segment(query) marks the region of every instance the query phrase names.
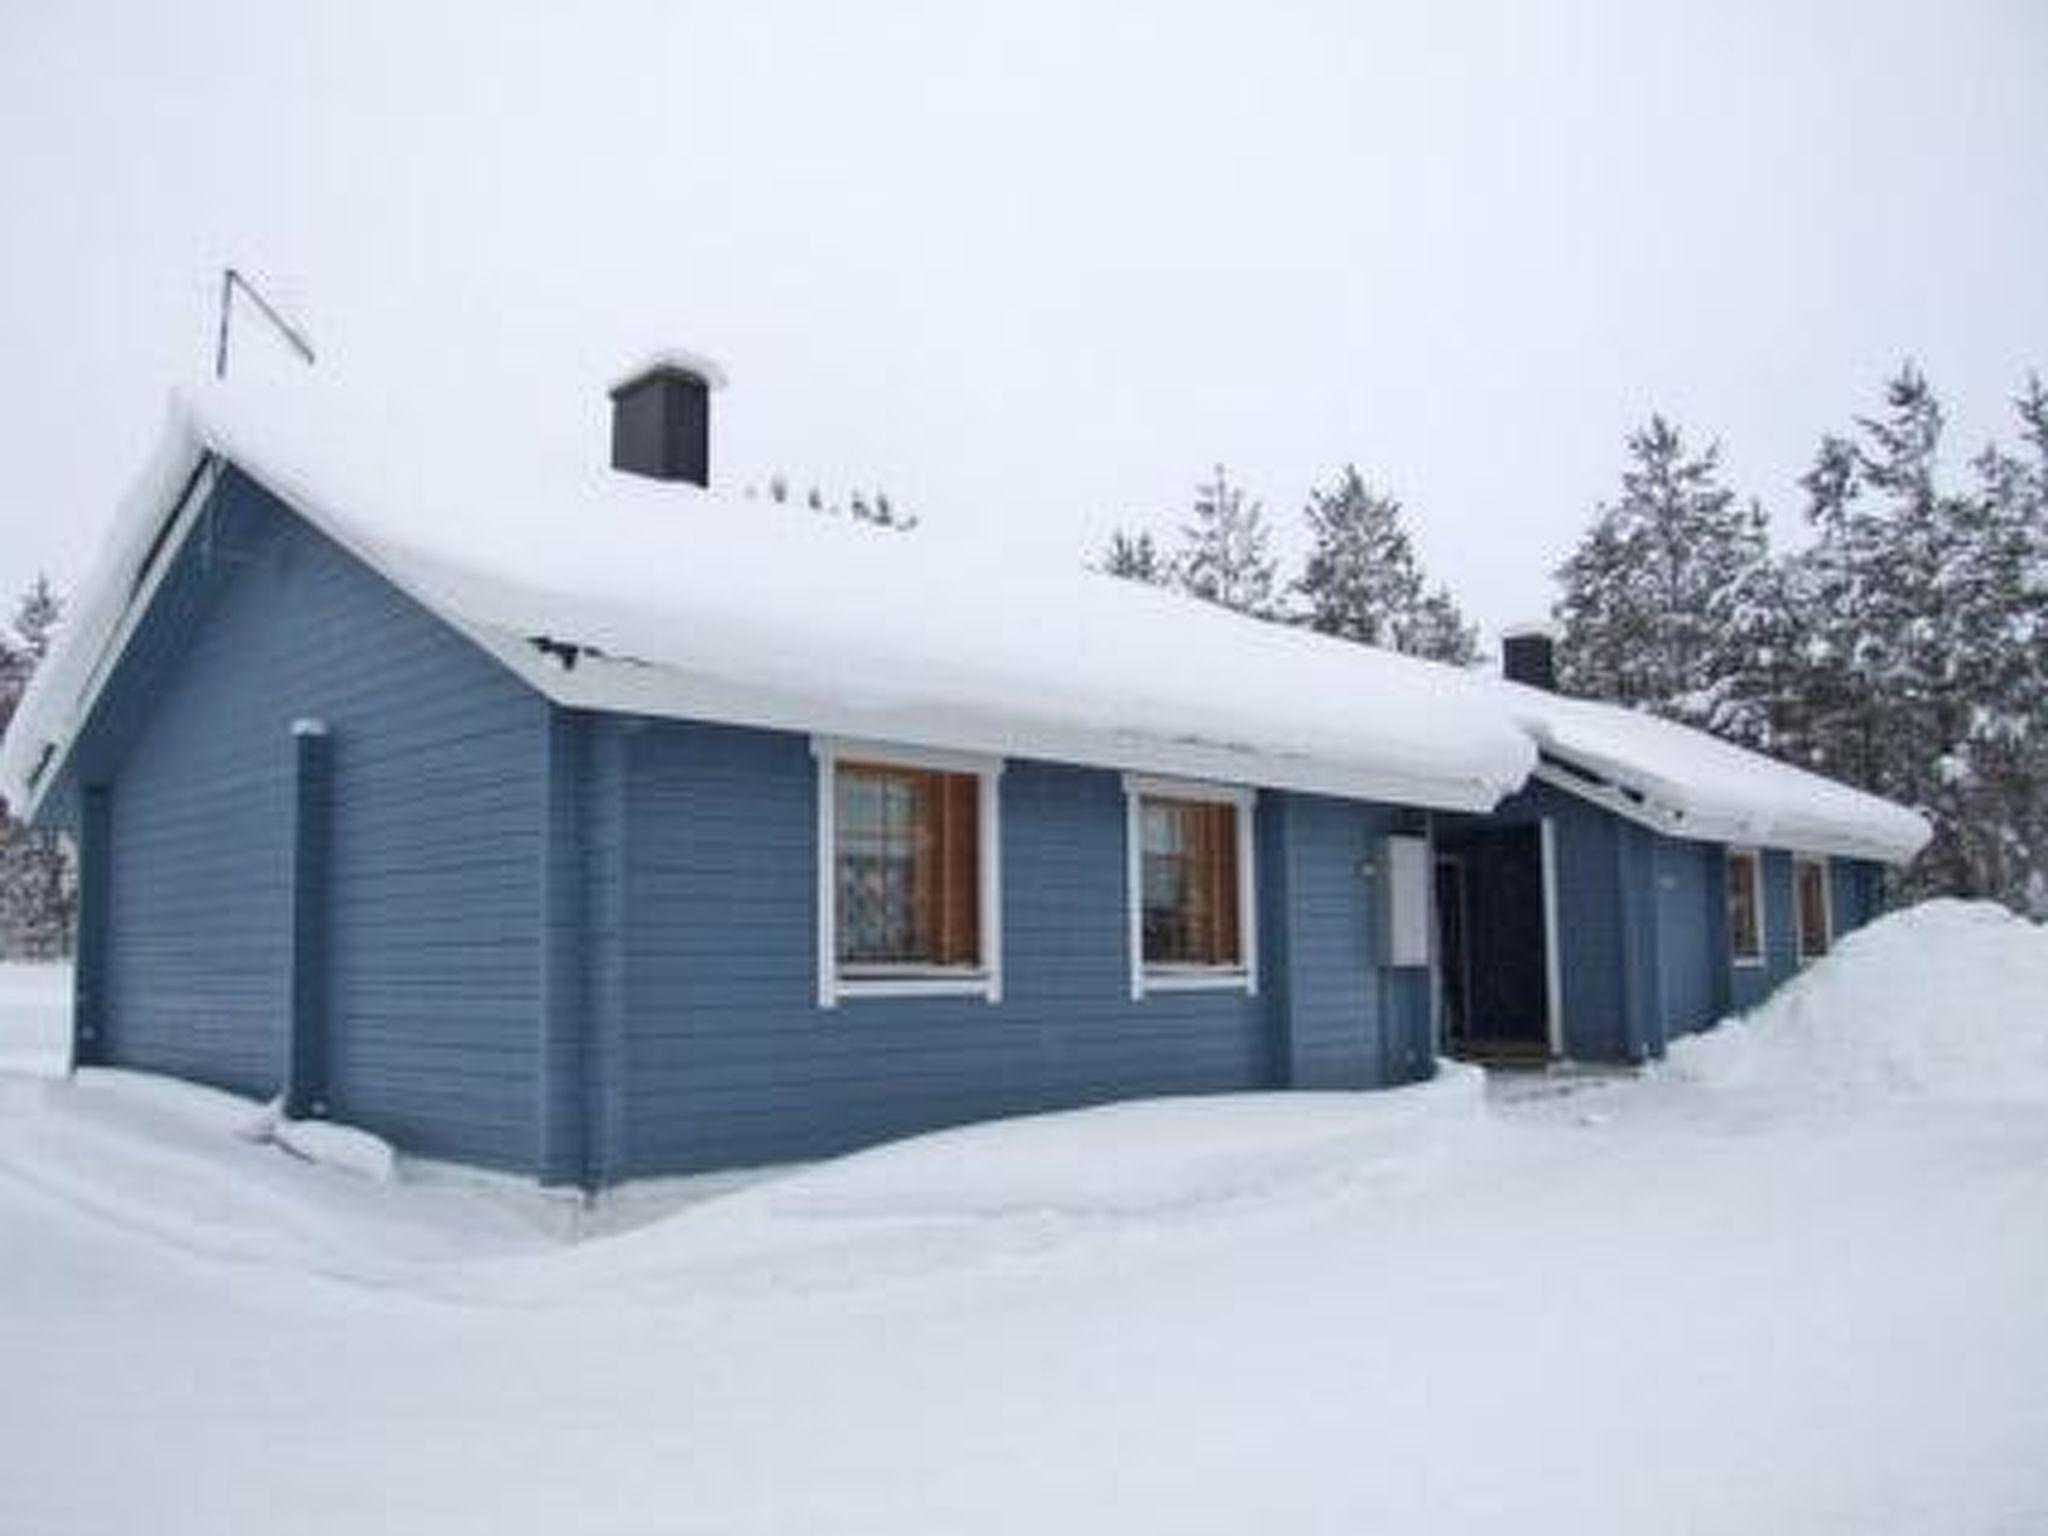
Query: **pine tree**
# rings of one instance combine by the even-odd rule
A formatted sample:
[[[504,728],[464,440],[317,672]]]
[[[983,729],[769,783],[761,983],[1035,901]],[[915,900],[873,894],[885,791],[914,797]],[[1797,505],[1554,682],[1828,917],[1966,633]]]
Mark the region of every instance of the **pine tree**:
[[[76,904],[75,874],[67,850],[54,832],[32,829],[8,814],[0,823],[0,952],[16,958],[49,959],[70,952]],[[10,633],[0,637],[0,724],[10,719],[36,669],[48,653],[61,617],[61,605],[47,579],[40,574],[20,600]]]
[[[1113,532],[1099,564],[1099,569],[1107,574],[1156,586],[1172,585],[1173,580],[1172,562],[1162,553],[1151,531],[1141,530],[1134,533],[1119,529]]]
[[[2041,795],[2048,764],[2048,714],[2040,659],[2048,634],[2047,540],[2039,486],[2048,474],[2048,400],[2035,380],[2017,403],[2030,460],[1992,447],[1974,461],[1979,485],[1967,494],[1944,489],[1938,478],[1943,412],[1925,376],[1909,363],[1886,385],[1884,413],[1859,420],[1855,436],[1827,438],[1805,483],[1817,539],[1788,570],[1807,623],[1802,688],[1809,705],[1797,755],[1858,785],[1923,809],[1935,824],[1935,839],[1906,881],[1907,892],[1995,896],[2022,905],[2048,886],[2048,829],[2042,826]]]
[[[1466,666],[1476,657],[1476,636],[1442,586],[1427,590],[1395,498],[1370,488],[1355,466],[1346,466],[1330,487],[1312,489],[1305,511],[1312,542],[1303,574],[1293,586],[1305,605],[1303,621],[1318,632]]]
[[[1197,487],[1192,521],[1183,527],[1184,551],[1175,563],[1181,586],[1193,596],[1255,617],[1276,618],[1279,577],[1262,506],[1230,482],[1222,466],[1217,466],[1214,479]]]
[[[1720,715],[1742,713],[1722,684],[1738,664],[1728,653],[1729,636],[1744,627],[1745,605],[1757,602],[1755,572],[1769,558],[1764,521],[1756,509],[1742,507],[1720,476],[1718,445],[1690,452],[1679,429],[1658,415],[1630,437],[1620,499],[1600,508],[1583,542],[1557,573],[1564,591],[1554,613],[1561,625],[1560,680],[1566,690],[1638,707],[1691,723],[1711,726]]]
[[[1446,587],[1439,585],[1432,588],[1419,600],[1411,614],[1396,629],[1395,648],[1407,654],[1460,667],[1472,667],[1479,658],[1477,630],[1465,618]]]

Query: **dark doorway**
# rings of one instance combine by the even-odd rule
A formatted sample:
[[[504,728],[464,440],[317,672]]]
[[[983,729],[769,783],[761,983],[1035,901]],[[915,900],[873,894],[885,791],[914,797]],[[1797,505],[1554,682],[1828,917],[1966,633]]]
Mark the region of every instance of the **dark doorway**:
[[[1463,860],[1453,856],[1436,860],[1434,888],[1440,964],[1441,1027],[1445,1050],[1452,1055],[1461,1054],[1468,1034],[1469,1012],[1466,924],[1466,896]]]
[[[1450,829],[1438,835],[1437,908],[1444,1049],[1450,1054],[1490,1060],[1545,1060],[1552,1053],[1542,836],[1539,825]]]

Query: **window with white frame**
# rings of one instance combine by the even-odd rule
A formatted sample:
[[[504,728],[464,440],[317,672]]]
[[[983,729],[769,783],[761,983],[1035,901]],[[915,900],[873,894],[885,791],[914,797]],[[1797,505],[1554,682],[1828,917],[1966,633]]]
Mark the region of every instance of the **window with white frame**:
[[[1827,860],[1816,857],[1803,857],[1796,860],[1794,866],[1795,904],[1799,958],[1803,962],[1824,956],[1829,950],[1832,934],[1832,919]]]
[[[819,766],[819,995],[825,1007],[849,996],[948,993],[1000,996],[998,762],[943,754],[821,741],[813,745]]]
[[[1729,849],[1726,860],[1727,929],[1731,960],[1737,965],[1761,965],[1764,960],[1764,930],[1761,867],[1758,851],[1751,849]]]
[[[1256,990],[1256,925],[1251,815],[1254,798],[1250,790],[1133,777],[1126,780],[1130,946],[1133,997],[1149,991],[1212,986]]]

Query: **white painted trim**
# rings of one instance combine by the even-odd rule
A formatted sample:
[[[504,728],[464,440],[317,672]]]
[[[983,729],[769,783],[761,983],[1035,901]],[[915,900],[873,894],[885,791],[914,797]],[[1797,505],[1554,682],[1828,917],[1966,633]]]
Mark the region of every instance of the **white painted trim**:
[[[1558,889],[1558,861],[1554,818],[1544,816],[1539,823],[1539,838],[1543,915],[1545,930],[1545,971],[1548,1049],[1553,1060],[1562,1060],[1566,1055],[1560,960],[1561,928]]]
[[[17,812],[24,823],[33,819],[52,784],[59,778],[84,723],[91,719],[100,695],[122,659],[134,633],[182,551],[221,478],[223,460],[205,452],[194,466],[182,497],[166,515],[169,526],[160,541],[146,551],[152,562],[143,573],[141,585],[130,595],[120,619],[87,674],[86,681],[66,715],[62,733],[47,736],[48,757],[28,788],[28,803]]]
[[[1125,794],[1126,888],[1128,959],[1131,997],[1137,1001],[1152,992],[1240,989],[1255,997],[1260,990],[1255,821],[1258,790],[1247,786],[1128,773],[1124,777]],[[1241,964],[1227,967],[1148,967],[1143,958],[1142,894],[1142,801],[1147,797],[1233,805],[1236,811],[1238,925]]]
[[[1127,956],[1130,995],[1133,1000],[1142,1000],[1146,992],[1143,953],[1142,885],[1142,831],[1141,798],[1128,776],[1125,783],[1126,799],[1125,831],[1126,865]]]
[[[1205,803],[1222,803],[1242,805],[1252,792],[1240,785],[1204,780],[1126,772],[1124,776],[1124,786],[1127,794]]]
[[[1440,927],[1440,903],[1438,897],[1439,855],[1436,848],[1434,813],[1424,813],[1424,835],[1430,882],[1428,925],[1431,1058],[1442,1058],[1442,951]]]
[[[1247,967],[1190,967],[1152,967],[1145,970],[1143,977],[1143,990],[1135,995],[1142,996],[1151,993],[1198,991],[1243,991],[1250,995],[1256,995],[1256,980]]]
[[[1826,855],[1812,854],[1794,855],[1792,862],[1795,964],[1802,967],[1832,951],[1835,939],[1835,917],[1833,906],[1830,860]],[[1799,898],[1799,874],[1801,866],[1810,866],[1819,869],[1822,898],[1823,946],[1820,955],[1811,956],[1806,953],[1803,930],[1804,907]]]
[[[981,970],[966,974],[946,974],[943,968],[934,968],[931,974],[884,977],[839,976],[833,986],[833,1003],[843,1000],[869,998],[907,998],[925,996],[967,996],[999,1001],[990,976]]]
[[[1753,860],[1756,872],[1752,887],[1755,895],[1755,926],[1758,943],[1757,953],[1752,956],[1737,956],[1733,946],[1733,926],[1724,915],[1724,922],[1727,926],[1731,968],[1758,969],[1767,966],[1769,953],[1768,900],[1763,852],[1754,846],[1730,845],[1724,850],[1723,888],[1725,910],[1728,885],[1727,867],[1739,858]]]
[[[816,844],[815,849],[817,926],[814,959],[818,1006],[823,1009],[835,1008],[838,1000],[836,941],[836,760],[828,745],[821,751],[819,741],[813,740],[816,786]]]
[[[993,1004],[1003,999],[1000,783],[1004,765],[1001,759],[865,740],[813,735],[810,743],[816,766],[816,946],[817,1006],[830,1010],[843,1000],[927,996],[978,996]],[[940,966],[892,968],[892,974],[841,974],[837,961],[836,772],[841,760],[925,771],[972,774],[980,780],[977,802],[978,923],[982,966],[972,971]]]
[[[1612,784],[1596,784],[1548,763],[1538,762],[1530,777],[1667,837],[1691,841],[1772,848],[1797,853],[1856,858],[1891,865],[1903,863],[1895,849],[1844,838],[1829,839],[1809,838],[1797,833],[1761,829],[1753,822],[1726,816],[1706,816],[1669,806],[1647,795],[1639,799]]]
[[[967,774],[985,777],[1001,774],[1003,759],[987,755],[845,737],[813,735],[811,745],[813,755],[822,758],[933,772]]]
[[[1259,992],[1259,934],[1256,895],[1257,881],[1254,821],[1256,810],[1256,792],[1247,790],[1238,799],[1237,827],[1239,887],[1239,931],[1246,993],[1255,997]]]
[[[1002,762],[998,759],[980,769],[980,786],[977,798],[978,822],[979,921],[982,959],[985,972],[985,998],[991,1005],[1003,1001],[1003,888],[1001,880],[1001,834],[1000,805]]]

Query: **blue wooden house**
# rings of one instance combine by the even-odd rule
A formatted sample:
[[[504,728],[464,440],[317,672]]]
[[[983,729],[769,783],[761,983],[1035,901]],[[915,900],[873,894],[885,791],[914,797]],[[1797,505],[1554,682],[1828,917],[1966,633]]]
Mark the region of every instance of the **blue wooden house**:
[[[1254,622],[1135,584],[1030,566],[935,528],[899,536],[708,488],[711,366],[669,354],[613,391],[609,466],[601,435],[406,446],[395,422],[344,418],[321,396],[183,399],[0,753],[11,803],[74,837],[81,877],[75,1059],[179,1075],[368,1127],[407,1151],[594,1189],[641,1177],[814,1157],[949,1123],[1139,1095],[1386,1085],[1426,1077],[1438,1053],[1633,1062],[1762,994],[1877,908],[1881,867],[1911,858],[1927,835],[1913,814],[1678,728],[1551,692],[1541,636],[1511,640],[1507,683]]]

